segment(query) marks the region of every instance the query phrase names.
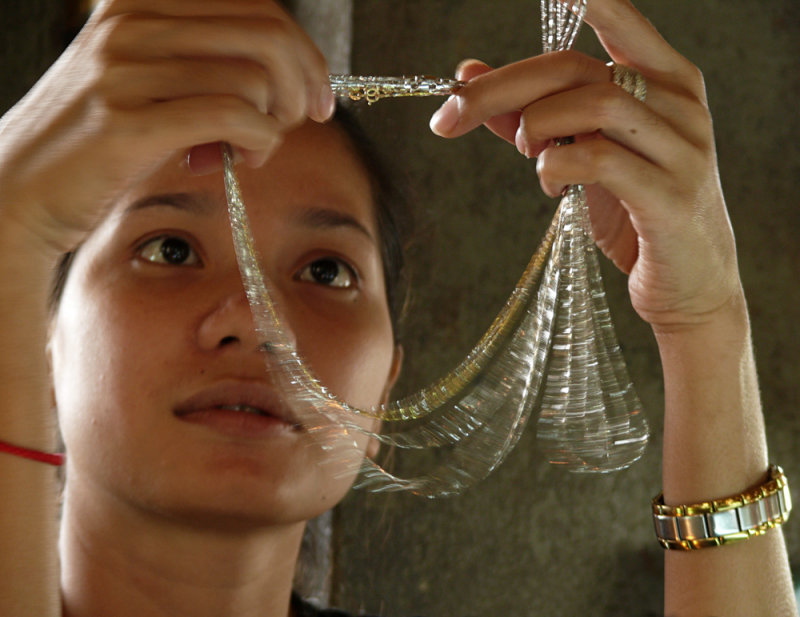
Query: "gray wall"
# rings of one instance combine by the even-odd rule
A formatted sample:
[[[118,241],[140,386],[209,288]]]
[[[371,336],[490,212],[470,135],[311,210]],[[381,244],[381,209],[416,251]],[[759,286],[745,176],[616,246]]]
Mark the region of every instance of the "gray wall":
[[[619,335],[655,436],[644,459],[631,470],[603,478],[569,476],[545,462],[529,430],[505,464],[491,477],[460,498],[430,501],[408,495],[372,495],[356,491],[338,511],[334,599],[344,606],[392,615],[424,614],[429,616],[658,615],[661,611],[661,551],[654,542],[648,513],[650,497],[659,490],[662,393],[657,355],[649,331],[633,313],[626,298],[624,278],[607,267],[606,280]],[[795,0],[672,0],[639,0],[638,4],[675,46],[704,69],[716,124],[723,181],[739,243],[742,274],[749,296],[773,461],[782,464],[795,482],[800,482],[798,353],[800,201],[797,196],[800,167],[798,103],[800,96],[800,7]],[[426,126],[436,101],[386,102],[364,111],[364,121],[393,159],[401,161],[415,189],[421,226],[415,253],[415,305],[406,329],[407,367],[401,391],[416,388],[458,361],[487,326],[538,243],[556,203],[540,194],[532,165],[482,131],[454,143],[430,137]],[[538,2],[459,0],[354,0],[354,71],[369,73],[423,73],[449,75],[460,58],[474,56],[498,64],[538,51]],[[57,52],[64,17],[54,0],[4,0],[0,25],[0,93],[3,109],[19,97]],[[785,528],[792,557],[800,565],[800,523],[793,521]],[[591,36],[585,33],[578,47],[596,52]],[[401,472],[414,467],[400,460]]]
[[[495,474],[460,498],[431,501],[409,495],[369,495],[356,491],[339,511],[335,600],[345,606],[389,615],[456,615],[490,617],[501,615],[660,615],[662,602],[662,554],[654,539],[649,514],[650,498],[659,491],[663,394],[658,357],[651,334],[628,305],[624,277],[606,267],[606,283],[621,341],[655,436],[644,458],[632,469],[607,477],[575,477],[547,464],[531,431],[527,431],[516,450]],[[800,482],[798,352],[800,234],[800,118],[800,6],[796,0],[671,0],[639,0],[637,4],[676,47],[703,68],[715,119],[722,177],[738,241],[743,279],[749,296],[773,461],[782,464],[795,482]],[[403,389],[414,389],[458,362],[489,323],[538,243],[556,205],[539,191],[533,165],[483,131],[455,143],[429,136],[426,121],[438,101],[389,101],[361,111],[364,121],[392,158],[403,162],[414,187],[423,228],[415,261],[415,305],[405,338],[408,359]],[[460,59],[474,56],[499,65],[539,50],[538,2],[463,0],[354,1],[353,69],[368,74],[422,73],[449,76]],[[800,526],[793,520],[785,529],[794,561],[800,565]],[[577,47],[599,54],[593,35],[585,30]],[[400,459],[402,472],[415,469]]]

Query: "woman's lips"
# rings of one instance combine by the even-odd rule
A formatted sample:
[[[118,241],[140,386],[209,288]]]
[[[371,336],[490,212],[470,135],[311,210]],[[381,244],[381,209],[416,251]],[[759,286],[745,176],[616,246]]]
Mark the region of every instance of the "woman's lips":
[[[175,407],[174,415],[181,420],[202,425],[225,434],[238,437],[260,437],[268,433],[278,431],[298,431],[300,427],[298,420],[287,408],[271,387],[259,382],[233,381],[225,381],[207,387],[192,395]]]
[[[182,414],[176,414],[179,419],[191,423],[201,425],[226,435],[242,439],[256,439],[278,432],[295,432],[297,427],[270,415],[261,415],[221,408],[213,408],[209,409],[198,410]]]

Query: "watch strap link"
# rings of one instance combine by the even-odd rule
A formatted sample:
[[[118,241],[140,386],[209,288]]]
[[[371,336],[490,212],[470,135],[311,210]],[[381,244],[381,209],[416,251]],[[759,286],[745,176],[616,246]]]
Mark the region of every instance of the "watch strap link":
[[[763,534],[788,520],[792,505],[788,482],[780,466],[772,465],[769,469],[767,481],[762,485],[735,496],[691,505],[669,506],[664,504],[663,493],[657,496],[653,501],[652,507],[655,529],[659,542],[665,549],[694,550],[743,540]]]

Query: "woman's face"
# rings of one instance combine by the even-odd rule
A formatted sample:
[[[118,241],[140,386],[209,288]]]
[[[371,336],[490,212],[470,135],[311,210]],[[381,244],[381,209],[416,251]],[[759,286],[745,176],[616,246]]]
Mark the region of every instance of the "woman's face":
[[[322,450],[283,414],[257,342],[231,242],[221,174],[193,178],[175,158],[145,182],[127,193],[76,254],[54,323],[50,346],[56,402],[69,460],[69,490],[178,516],[241,517],[282,522],[306,519],[334,505],[348,489],[353,477],[338,477],[335,466],[321,465]],[[396,376],[398,365],[386,297],[379,244],[368,177],[336,127],[309,124],[290,134],[265,169],[238,169],[263,269],[274,285],[277,302],[297,340],[299,349],[324,384],[342,399],[361,408],[381,403]]]

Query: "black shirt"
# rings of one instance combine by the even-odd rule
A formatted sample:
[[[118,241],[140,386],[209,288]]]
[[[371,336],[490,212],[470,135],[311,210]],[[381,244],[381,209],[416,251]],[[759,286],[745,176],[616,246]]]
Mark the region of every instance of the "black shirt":
[[[319,609],[295,595],[292,595],[292,605],[296,612],[297,617],[353,617],[351,614],[337,609]],[[367,616],[360,616],[363,617],[369,617]]]

